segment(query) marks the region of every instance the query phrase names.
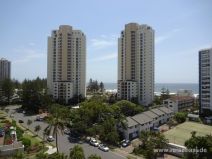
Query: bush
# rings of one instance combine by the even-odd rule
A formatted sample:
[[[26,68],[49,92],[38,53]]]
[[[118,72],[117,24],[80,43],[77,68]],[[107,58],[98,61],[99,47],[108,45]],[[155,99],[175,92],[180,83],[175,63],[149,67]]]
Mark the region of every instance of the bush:
[[[16,121],[14,120],[12,120],[12,126],[16,127]]]
[[[31,145],[31,140],[27,138],[22,138],[22,143],[25,147],[25,149],[28,149]]]
[[[177,112],[179,113],[176,113],[174,117],[175,117],[175,119],[178,123],[182,123],[186,121],[187,113],[181,112]]]
[[[22,129],[18,127],[16,127],[16,130],[17,138],[19,141],[22,140],[24,131]]]

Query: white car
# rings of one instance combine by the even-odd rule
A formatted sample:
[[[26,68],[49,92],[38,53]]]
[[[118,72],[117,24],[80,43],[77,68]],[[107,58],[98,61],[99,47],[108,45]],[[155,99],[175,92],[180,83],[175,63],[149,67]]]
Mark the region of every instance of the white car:
[[[108,152],[109,150],[109,148],[104,144],[99,144],[99,149],[103,151]]]
[[[47,139],[47,141],[51,142],[54,141],[54,140],[53,136],[48,136]]]
[[[96,139],[91,139],[90,141],[90,145],[97,147],[99,146],[99,144]]]
[[[67,128],[65,129],[64,130],[64,134],[70,135],[68,134],[70,134],[70,130]]]

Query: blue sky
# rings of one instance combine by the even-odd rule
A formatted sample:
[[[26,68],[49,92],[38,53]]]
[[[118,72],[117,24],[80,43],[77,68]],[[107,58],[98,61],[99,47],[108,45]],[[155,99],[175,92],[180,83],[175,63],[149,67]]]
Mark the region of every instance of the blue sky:
[[[107,82],[116,82],[117,78],[117,39],[123,29],[125,24],[131,22],[135,22],[152,26],[155,31],[155,83],[198,83],[198,50],[207,47],[212,47],[212,1],[210,0],[121,0],[49,0],[0,0],[0,58],[3,57],[12,61],[12,77],[22,81],[25,78],[32,79],[38,76],[42,77],[46,77],[47,67],[47,37],[53,29],[57,29],[62,24],[72,25],[74,28],[82,30],[86,34],[87,40],[87,80],[91,78]]]

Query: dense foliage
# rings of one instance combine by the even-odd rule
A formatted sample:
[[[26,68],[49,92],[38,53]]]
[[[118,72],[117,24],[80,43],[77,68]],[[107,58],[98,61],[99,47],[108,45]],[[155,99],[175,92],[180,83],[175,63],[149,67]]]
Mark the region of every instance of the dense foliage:
[[[192,132],[191,134],[192,134],[191,138],[189,139],[185,142],[185,146],[190,150],[193,149],[195,149],[201,152],[190,152],[186,153],[185,159],[186,158],[191,159],[189,158],[202,159],[207,159],[211,158],[212,152],[212,135],[200,136],[196,136],[196,132]]]
[[[186,121],[187,113],[183,112],[177,112],[174,117],[175,119],[178,123],[182,123]]]
[[[168,141],[162,133],[158,132],[154,132],[142,131],[139,138],[141,140],[142,144],[138,147],[134,149],[134,153],[137,154],[142,154],[145,158],[149,159],[153,159],[158,158],[156,157],[163,155],[160,153],[153,150],[160,149],[166,148]]]
[[[87,87],[87,91],[90,92],[99,92],[97,91],[103,92],[104,90],[104,86],[103,82],[98,83],[98,81],[97,80],[93,80],[91,78]]]

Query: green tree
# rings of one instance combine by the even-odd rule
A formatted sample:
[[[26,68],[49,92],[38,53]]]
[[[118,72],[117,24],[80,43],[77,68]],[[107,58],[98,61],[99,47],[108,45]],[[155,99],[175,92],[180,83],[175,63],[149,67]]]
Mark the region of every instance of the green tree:
[[[36,125],[34,130],[37,134],[38,136],[38,132],[41,130],[41,126],[40,125]]]
[[[119,107],[120,107],[122,113],[126,116],[133,116],[144,111],[143,107],[141,106],[139,106],[133,103],[126,100],[121,100],[123,101],[120,101],[114,104],[115,105]]]
[[[195,132],[191,132],[191,138],[186,141],[185,142],[185,146],[189,149],[195,149],[200,150],[202,151],[197,153],[195,152],[190,152],[186,153],[185,158],[191,159],[189,158],[202,159],[207,159],[211,158],[212,150],[212,135],[200,136],[196,136],[196,132],[194,131]]]
[[[9,79],[5,79],[4,81],[3,79],[1,86],[3,94],[7,99],[7,103],[9,104],[10,103],[10,99],[13,94],[14,88],[13,82]]]
[[[44,153],[45,152],[41,152],[37,154],[36,153],[35,159],[48,159],[48,154]]]
[[[93,154],[89,156],[88,159],[101,159],[101,157],[96,155],[97,154]]]
[[[32,124],[32,120],[28,119],[27,122],[28,128],[29,130],[29,126]]]
[[[119,140],[119,136],[117,130],[115,126],[116,126],[116,122],[114,118],[112,117],[107,119],[102,123],[101,127],[103,127],[99,130],[101,130],[99,136],[100,134],[100,139],[106,142],[113,144],[117,144]]]
[[[174,117],[175,119],[178,123],[182,123],[186,121],[187,114],[183,112],[177,112]]]
[[[145,156],[145,158],[149,159],[153,159],[157,158],[157,157],[162,155],[162,154],[158,152],[154,152],[154,149],[161,149],[166,148],[168,141],[162,133],[158,132],[141,132],[139,139],[142,141],[142,145],[134,149],[134,153],[139,154],[141,154]]]
[[[161,96],[160,97],[161,101],[165,100],[169,98],[170,98],[169,90],[163,87],[161,90]]]
[[[82,147],[78,146],[80,145],[75,145],[71,150],[70,148],[70,153],[69,158],[72,159],[85,159],[84,151],[83,151]]]
[[[47,107],[49,103],[49,96],[44,93],[44,90],[46,90],[46,79],[41,79],[38,77],[34,80],[27,80],[25,79],[22,84],[22,96],[21,94],[22,100],[22,108],[26,110],[31,113],[38,113],[39,109],[42,108],[47,108]]]
[[[16,159],[25,159],[25,157],[26,157],[24,153],[20,151],[16,151],[18,152],[11,158]]]
[[[162,102],[159,96],[154,96],[154,103],[157,105],[161,105],[162,103]]]
[[[27,138],[22,138],[22,144],[24,145],[24,149],[27,150],[31,145],[31,140]]]
[[[47,118],[47,121],[48,125],[45,129],[44,131],[50,133],[52,130],[53,134],[53,135],[56,139],[57,154],[58,152],[59,154],[58,145],[58,133],[59,133],[63,134],[64,128],[66,124],[67,119],[69,115],[69,110],[66,108],[58,104],[53,104],[55,105],[52,105],[50,110],[50,114]]]
[[[103,82],[100,82],[99,87],[101,92],[104,92],[104,86]]]

